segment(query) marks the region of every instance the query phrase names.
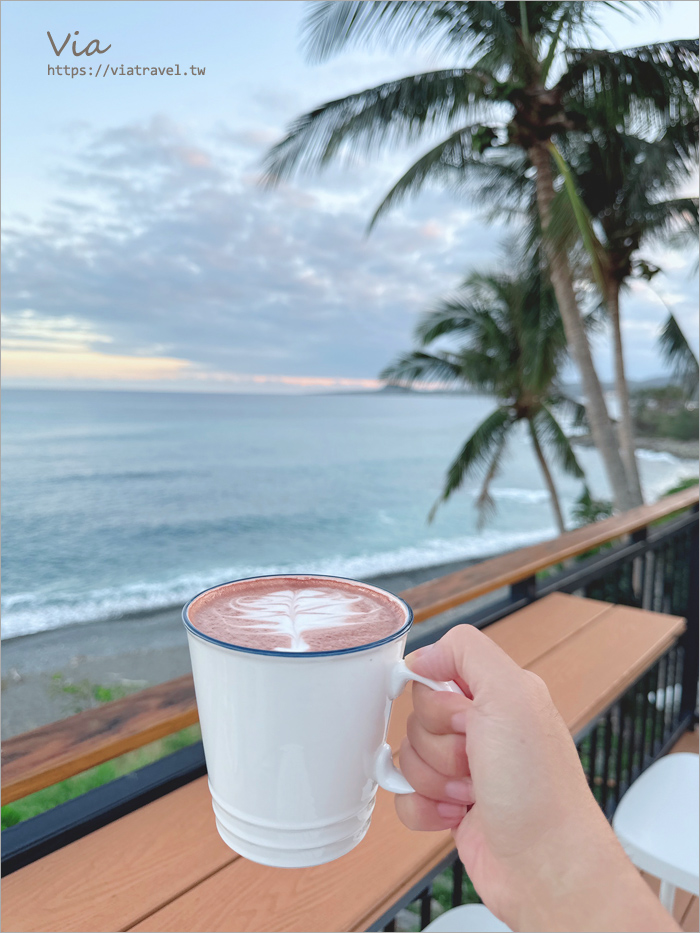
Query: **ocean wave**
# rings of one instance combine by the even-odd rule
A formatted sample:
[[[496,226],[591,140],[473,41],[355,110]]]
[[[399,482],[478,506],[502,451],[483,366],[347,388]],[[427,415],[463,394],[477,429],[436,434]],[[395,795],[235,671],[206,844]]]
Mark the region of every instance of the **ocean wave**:
[[[653,481],[647,481],[642,483],[646,501],[655,501],[665,494],[668,490],[686,479],[694,478],[698,476],[698,470],[697,465],[690,466],[687,461],[678,460],[675,471]]]
[[[47,478],[47,482],[55,485],[62,484],[83,484],[87,482],[106,482],[144,480],[154,480],[158,481],[192,475],[193,471],[187,470],[173,470],[169,469],[145,470],[102,471],[95,469],[64,474]]]
[[[637,448],[635,452],[638,459],[654,462],[663,462],[675,465],[684,462],[682,459],[666,451],[657,451],[645,448]]]
[[[485,558],[501,552],[536,543],[554,536],[557,532],[552,526],[533,531],[523,532],[491,532],[451,539],[430,539],[415,547],[406,547],[382,553],[349,557],[340,555],[302,565],[292,564],[218,567],[204,573],[187,574],[156,583],[140,583],[94,590],[84,593],[51,594],[21,593],[3,596],[3,620],[1,636],[3,640],[78,623],[104,622],[130,614],[167,609],[183,604],[198,592],[211,586],[234,579],[265,574],[303,572],[318,573],[362,579],[389,573],[407,571],[463,560]]]
[[[530,504],[534,504],[544,502],[549,500],[549,493],[545,490],[534,490],[530,489],[505,487],[501,488],[496,487],[492,487],[490,491],[491,496],[496,500],[512,501]]]

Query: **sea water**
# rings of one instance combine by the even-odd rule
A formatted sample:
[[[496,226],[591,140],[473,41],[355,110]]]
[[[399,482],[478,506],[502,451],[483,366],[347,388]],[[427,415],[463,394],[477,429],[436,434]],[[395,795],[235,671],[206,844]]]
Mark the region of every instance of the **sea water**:
[[[203,588],[234,579],[263,573],[314,572],[359,578],[489,555],[551,537],[556,533],[547,494],[524,428],[517,426],[492,489],[497,511],[480,531],[475,503],[479,482],[471,479],[427,524],[426,517],[441,489],[446,469],[475,425],[494,408],[494,400],[476,396],[370,394],[285,396],[6,389],[3,394],[3,638],[181,604]],[[642,451],[638,457],[646,494],[651,500],[681,478],[696,473],[696,463]],[[595,496],[609,495],[597,451],[576,448]],[[566,517],[582,486],[552,467]]]

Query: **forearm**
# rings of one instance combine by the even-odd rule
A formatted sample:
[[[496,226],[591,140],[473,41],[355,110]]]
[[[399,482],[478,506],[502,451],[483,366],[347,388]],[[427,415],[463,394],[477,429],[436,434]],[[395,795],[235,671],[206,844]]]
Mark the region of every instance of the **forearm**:
[[[578,933],[652,933],[662,931],[678,932],[680,928],[664,908],[624,852],[602,814],[600,810],[584,827],[567,829],[565,842],[552,847],[551,851],[543,856],[530,896],[522,901],[513,920],[515,929],[521,931],[574,931]]]

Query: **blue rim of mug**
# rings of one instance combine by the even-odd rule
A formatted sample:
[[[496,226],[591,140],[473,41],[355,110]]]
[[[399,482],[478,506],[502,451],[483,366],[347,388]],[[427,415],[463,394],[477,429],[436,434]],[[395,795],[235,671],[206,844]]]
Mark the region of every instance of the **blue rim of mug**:
[[[226,582],[207,588],[196,595],[183,607],[182,616],[186,629],[194,635],[212,644],[228,649],[245,653],[264,656],[293,658],[327,657],[351,654],[375,648],[397,640],[409,631],[413,622],[413,610],[401,597],[377,586],[338,576],[309,573],[281,573],[279,574],[257,575]],[[279,650],[266,650],[237,645],[222,641],[206,634],[195,627],[188,617],[188,610],[197,599],[211,591],[239,583],[265,579],[287,579],[289,578],[324,579],[337,581],[380,592],[401,604],[405,609],[407,616],[406,621],[399,630],[382,639],[365,644],[343,649],[324,651],[309,651],[299,652]]]

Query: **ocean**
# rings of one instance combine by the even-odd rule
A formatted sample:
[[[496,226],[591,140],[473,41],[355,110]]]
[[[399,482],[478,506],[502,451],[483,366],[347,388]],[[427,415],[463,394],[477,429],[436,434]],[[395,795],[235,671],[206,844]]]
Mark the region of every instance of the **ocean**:
[[[180,604],[209,585],[259,573],[310,571],[360,578],[490,555],[551,537],[556,533],[546,493],[524,430],[516,430],[493,489],[497,511],[480,531],[475,506],[478,484],[472,481],[440,509],[432,525],[425,519],[441,488],[446,468],[471,430],[495,404],[485,397],[434,395],[223,395],[5,389],[2,432],[3,638]],[[639,452],[645,494],[652,499],[685,476],[696,475],[697,465],[665,453]],[[594,494],[607,496],[607,487],[596,450],[577,448]],[[580,484],[553,469],[566,516],[580,492]]]

